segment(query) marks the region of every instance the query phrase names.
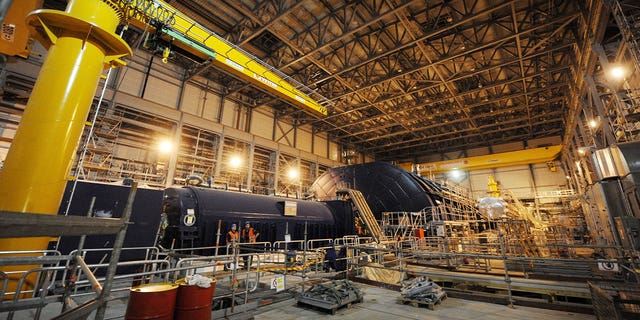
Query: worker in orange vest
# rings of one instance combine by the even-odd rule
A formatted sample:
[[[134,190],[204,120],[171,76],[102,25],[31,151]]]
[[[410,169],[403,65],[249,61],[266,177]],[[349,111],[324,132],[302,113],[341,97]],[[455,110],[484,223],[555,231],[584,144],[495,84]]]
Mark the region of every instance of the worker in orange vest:
[[[244,229],[242,231],[241,243],[255,243],[257,238],[259,235],[259,233],[255,231],[255,229],[251,227],[249,222],[247,222]]]
[[[241,241],[243,248],[242,253],[252,253],[253,251],[252,246],[246,243],[255,243],[257,238],[259,235],[251,226],[249,222],[246,222],[245,227],[242,231],[241,236]],[[247,271],[251,264],[251,260],[248,255],[243,256],[244,266]]]
[[[236,224],[232,224],[231,228],[232,229],[228,231],[226,238],[226,242],[228,246],[231,246],[231,253],[233,252],[233,248],[235,245],[239,240],[239,232],[238,232]]]

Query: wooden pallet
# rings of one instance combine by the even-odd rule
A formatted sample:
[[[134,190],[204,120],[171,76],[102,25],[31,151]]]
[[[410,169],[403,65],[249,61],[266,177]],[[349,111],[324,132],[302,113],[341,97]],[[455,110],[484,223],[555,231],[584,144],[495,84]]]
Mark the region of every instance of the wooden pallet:
[[[441,299],[435,302],[428,302],[420,300],[416,300],[407,298],[401,298],[400,297],[399,302],[406,305],[410,305],[414,307],[425,307],[431,310],[434,310],[436,305],[440,305],[447,297],[446,293]]]
[[[352,307],[352,304],[357,303],[362,303],[364,300],[362,296],[358,299],[341,305],[337,304],[319,303],[314,303],[314,301],[308,300],[298,300],[297,305],[300,306],[309,307],[315,309],[329,312],[333,315],[335,315],[338,309],[344,308],[348,309]]]

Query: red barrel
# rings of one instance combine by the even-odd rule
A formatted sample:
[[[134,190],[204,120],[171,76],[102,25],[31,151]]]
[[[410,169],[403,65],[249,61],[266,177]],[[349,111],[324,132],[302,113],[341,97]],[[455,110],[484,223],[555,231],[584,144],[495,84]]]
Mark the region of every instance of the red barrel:
[[[176,301],[174,319],[179,320],[210,320],[212,313],[211,307],[214,293],[215,284],[215,280],[212,280],[210,288],[202,288],[195,285],[188,285],[183,279],[178,281],[179,286]]]
[[[165,284],[154,283],[150,284],[145,284],[131,288],[129,300],[125,316],[125,319],[164,319],[169,320],[173,319],[174,313],[174,309],[178,288],[178,284]]]

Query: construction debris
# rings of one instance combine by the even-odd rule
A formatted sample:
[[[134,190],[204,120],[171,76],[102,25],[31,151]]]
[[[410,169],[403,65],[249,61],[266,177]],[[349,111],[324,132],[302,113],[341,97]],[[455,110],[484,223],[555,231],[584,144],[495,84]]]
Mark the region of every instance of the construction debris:
[[[326,283],[316,284],[310,289],[302,293],[298,300],[298,305],[308,305],[331,311],[332,315],[336,313],[337,309],[343,306],[349,306],[355,302],[363,302],[363,294],[358,287],[354,286],[349,280],[337,280]]]
[[[438,285],[424,276],[421,276],[409,281],[404,282],[401,291],[402,299],[402,303],[406,304],[410,304],[416,307],[423,305],[428,307],[429,309],[433,310],[436,304],[440,304],[442,300],[446,299],[446,292]]]

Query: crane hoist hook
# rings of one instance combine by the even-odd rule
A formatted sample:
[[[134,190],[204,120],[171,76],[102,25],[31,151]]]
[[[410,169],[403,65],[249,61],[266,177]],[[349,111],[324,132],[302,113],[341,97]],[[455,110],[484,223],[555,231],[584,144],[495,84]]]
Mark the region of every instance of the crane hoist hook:
[[[170,55],[171,51],[169,46],[168,46],[164,48],[162,54],[162,62],[166,64]]]

